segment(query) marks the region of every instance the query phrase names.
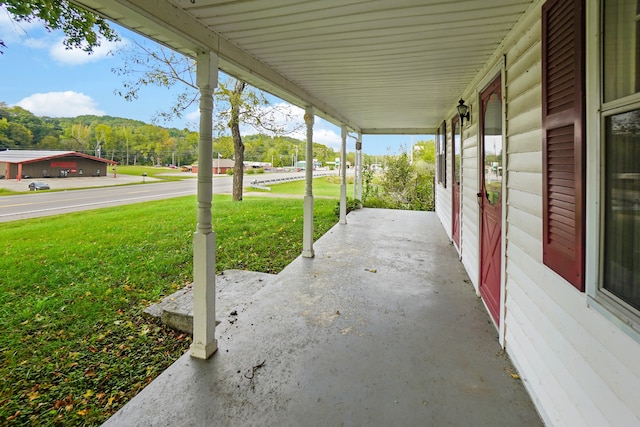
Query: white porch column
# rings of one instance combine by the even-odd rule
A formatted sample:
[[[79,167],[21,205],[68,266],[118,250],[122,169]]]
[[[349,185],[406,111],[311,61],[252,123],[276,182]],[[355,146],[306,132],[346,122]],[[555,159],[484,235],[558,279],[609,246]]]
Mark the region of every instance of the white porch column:
[[[193,340],[190,350],[190,355],[195,358],[208,359],[217,349],[217,341],[215,337],[216,320],[215,315],[215,270],[216,260],[215,256],[216,244],[215,233],[212,229],[212,192],[213,188],[212,175],[213,171],[212,152],[212,128],[213,94],[214,90],[217,85],[218,71],[218,57],[212,52],[202,52],[197,55],[197,67],[196,82],[200,92],[200,123],[197,188],[197,200],[198,206],[197,225],[193,240],[193,257],[194,279],[193,302]]]
[[[312,106],[306,106],[304,118],[307,128],[306,155],[305,173],[306,183],[304,202],[303,246],[302,256],[306,258],[314,258],[313,239],[314,200],[312,192],[313,176],[313,144],[312,140],[313,136],[314,114],[314,110]]]
[[[347,129],[345,125],[342,125],[341,130],[341,150],[340,171],[341,175],[340,194],[340,215],[339,224],[347,224],[346,217],[347,212],[346,197],[346,147]]]
[[[358,163],[359,161],[357,147],[357,140],[356,143],[356,149],[354,157],[354,163],[353,167],[354,171],[354,177],[353,192],[353,196],[352,196],[354,200],[357,199],[357,195],[358,193],[357,189]]]
[[[356,177],[357,185],[357,194],[355,198],[361,202],[359,207],[362,207],[362,177],[363,163],[362,158],[363,160],[362,149],[362,134],[358,133],[356,144],[356,158],[358,159],[357,164],[356,174],[357,178]]]

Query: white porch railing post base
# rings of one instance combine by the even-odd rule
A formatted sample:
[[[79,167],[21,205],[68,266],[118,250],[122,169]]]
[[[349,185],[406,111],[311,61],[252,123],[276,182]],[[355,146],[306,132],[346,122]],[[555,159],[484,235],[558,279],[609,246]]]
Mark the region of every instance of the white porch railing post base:
[[[340,185],[340,215],[339,224],[347,224],[346,216],[347,214],[346,193],[347,192],[346,187],[346,183],[345,185],[344,183]]]
[[[303,241],[303,246],[302,257],[309,258],[314,258],[313,239],[313,220],[314,198],[312,195],[304,195],[304,218]]]
[[[215,313],[215,275],[216,239],[215,232],[205,233],[196,232],[193,239],[194,257],[194,276],[193,303],[193,340],[190,350],[190,356],[201,359],[208,359],[217,349],[217,342],[215,335],[216,318]]]
[[[197,359],[205,360],[212,356],[218,349],[217,344],[217,340],[213,340],[215,341],[209,344],[201,345],[197,343],[192,343],[190,347],[190,357]]]

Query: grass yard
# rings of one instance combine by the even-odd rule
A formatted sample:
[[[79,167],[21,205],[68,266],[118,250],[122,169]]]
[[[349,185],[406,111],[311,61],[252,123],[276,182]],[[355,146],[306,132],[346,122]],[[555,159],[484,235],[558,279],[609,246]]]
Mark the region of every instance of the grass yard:
[[[159,179],[166,181],[176,181],[178,180],[195,178],[198,175],[189,173],[186,177],[179,169],[171,169],[166,167],[162,167],[122,165],[118,165],[116,169],[117,173],[142,177],[143,172],[147,174],[146,176]],[[110,174],[111,170],[109,170]]]
[[[196,198],[192,196],[181,198],[5,223],[0,227],[0,272],[0,348],[1,354],[0,425],[100,425],[188,349],[190,336],[166,329],[141,314],[145,307],[192,281],[192,237],[196,224]],[[217,235],[217,270],[238,269],[277,273],[302,252],[303,207],[299,199],[249,198],[240,203],[231,202],[230,196],[215,196],[213,207],[214,229]],[[316,239],[336,223],[335,199],[316,199],[314,231]]]
[[[340,177],[336,176],[315,178],[313,181],[313,196],[332,197],[339,198],[340,194]],[[262,190],[263,192],[277,194],[288,194],[303,195],[305,192],[306,183],[303,179],[296,181],[291,181],[278,184],[269,184],[268,187],[272,190]],[[347,197],[353,196],[353,177],[347,177]],[[257,191],[257,189],[247,187],[244,191]]]

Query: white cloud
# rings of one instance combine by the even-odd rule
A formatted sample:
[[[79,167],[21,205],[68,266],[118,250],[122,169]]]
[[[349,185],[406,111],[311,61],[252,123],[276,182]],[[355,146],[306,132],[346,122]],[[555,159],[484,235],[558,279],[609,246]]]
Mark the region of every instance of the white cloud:
[[[198,122],[200,118],[200,113],[199,109],[198,109],[185,113],[184,118],[187,122]]]
[[[58,38],[49,48],[49,53],[53,60],[61,64],[72,65],[79,65],[99,61],[105,58],[113,55],[113,53],[127,44],[127,40],[123,39],[118,42],[110,42],[105,40],[101,40],[101,45],[93,49],[93,54],[89,54],[80,49],[68,49],[64,46],[62,38]]]
[[[316,116],[314,120],[313,137],[313,141],[327,146],[334,149],[339,149],[341,144],[341,135],[331,128],[332,127],[336,128],[335,126],[324,120]],[[305,141],[306,139],[306,127],[304,124],[304,116],[305,110],[299,107],[290,105],[282,102],[281,106],[288,106],[292,122],[295,122],[295,126],[290,125],[289,129],[295,129],[290,136]]]
[[[38,116],[61,117],[74,117],[80,115],[104,115],[105,112],[97,108],[96,102],[90,97],[81,93],[69,91],[59,92],[37,93],[23,99],[16,104],[25,109]]]
[[[45,30],[45,25],[40,19],[34,19],[30,22],[14,20],[4,7],[0,6],[0,39],[4,41],[8,49],[18,45],[23,45],[33,49],[40,49],[47,50],[51,58],[59,64],[72,65],[79,65],[92,62],[96,62],[112,55],[117,50],[128,44],[128,40],[123,38],[120,42],[111,42],[101,39],[101,45],[95,48],[93,53],[89,54],[79,49],[66,49],[63,43],[63,32],[59,30],[49,32]]]
[[[335,132],[331,130],[327,129],[314,129],[313,136],[313,141],[319,143],[323,144],[335,150],[339,149],[341,145],[341,136]]]
[[[18,43],[24,42],[24,40],[27,36],[28,31],[37,28],[39,21],[35,20],[28,22],[24,21],[20,22],[15,21],[7,11],[5,7],[0,6],[0,32],[1,36],[0,39],[4,41],[8,48],[9,48]]]

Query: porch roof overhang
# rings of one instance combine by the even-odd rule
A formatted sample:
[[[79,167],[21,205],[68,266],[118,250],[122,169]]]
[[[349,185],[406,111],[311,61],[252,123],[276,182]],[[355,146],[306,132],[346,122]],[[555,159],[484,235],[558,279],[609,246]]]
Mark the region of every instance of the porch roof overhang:
[[[212,51],[219,56],[221,70],[300,107],[313,106],[317,115],[333,123],[364,134],[433,134],[443,118],[454,114],[458,99],[467,92],[479,72],[490,60],[509,32],[534,4],[535,0],[498,0],[443,2],[439,0],[271,0],[267,2],[254,0],[72,0],[119,24],[191,57],[202,51]]]

